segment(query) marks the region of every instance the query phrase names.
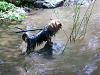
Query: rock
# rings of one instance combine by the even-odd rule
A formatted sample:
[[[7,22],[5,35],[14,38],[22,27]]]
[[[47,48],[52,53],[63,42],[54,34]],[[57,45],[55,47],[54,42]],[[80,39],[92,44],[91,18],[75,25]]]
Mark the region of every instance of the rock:
[[[95,0],[66,0],[66,4],[67,2],[70,6],[71,3],[71,5],[78,4],[84,5],[88,5]]]
[[[52,45],[53,46],[51,46],[47,44],[45,44],[45,46],[41,49],[40,49],[38,53],[41,54],[43,54],[47,56],[48,55],[58,55],[62,54],[63,51],[65,47],[62,43],[58,41],[54,41]]]
[[[31,8],[25,7],[23,8],[25,12],[29,13],[33,10]]]
[[[62,54],[63,51],[65,47],[63,44],[64,43],[58,42],[60,41],[56,41],[53,43],[52,50],[53,48],[52,52],[53,50],[53,55],[57,55]]]
[[[24,8],[20,7],[17,7],[16,9],[16,13],[17,12],[20,14],[26,14],[26,10],[25,12]]]
[[[0,65],[5,63],[4,62],[4,61],[0,59]]]
[[[63,5],[64,1],[65,0],[37,0],[35,1],[34,2],[34,6],[40,8],[53,8],[58,7]]]

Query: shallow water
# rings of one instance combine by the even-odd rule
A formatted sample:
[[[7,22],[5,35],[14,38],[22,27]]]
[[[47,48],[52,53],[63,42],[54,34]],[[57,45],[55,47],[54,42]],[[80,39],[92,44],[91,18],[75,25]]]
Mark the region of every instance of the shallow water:
[[[26,20],[21,23],[23,24],[11,25],[4,25],[6,24],[0,25],[0,75],[100,75],[100,71],[99,73],[100,67],[100,27],[100,10],[99,5],[100,1],[97,1],[96,4],[95,8],[88,25],[87,33],[84,39],[80,39],[73,43],[68,44],[63,54],[56,55],[50,56],[45,56],[40,54],[34,53],[33,53],[28,56],[26,56],[20,55],[21,51],[20,49],[19,49],[22,42],[21,38],[21,34],[17,34],[13,32],[18,31],[15,27],[17,26],[23,28],[24,28],[28,25],[32,25],[34,29],[35,28],[41,28],[47,24],[50,20],[50,18],[59,18],[63,25],[63,28],[66,33],[67,33],[68,37],[71,31],[72,24],[73,12],[72,7],[63,7],[54,9],[47,9],[43,10],[41,9],[37,10],[33,10],[32,12]],[[58,41],[63,44],[65,45],[68,38],[65,35],[63,31],[64,30],[60,30],[54,38],[53,36],[53,40],[56,41]],[[85,11],[84,7],[82,7],[82,15]],[[38,49],[37,47],[36,49]]]

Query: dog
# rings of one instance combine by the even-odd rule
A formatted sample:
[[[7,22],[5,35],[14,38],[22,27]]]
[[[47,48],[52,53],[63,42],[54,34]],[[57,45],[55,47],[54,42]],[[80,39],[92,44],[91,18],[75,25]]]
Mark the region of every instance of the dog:
[[[28,36],[25,32],[22,36],[23,41],[27,44],[27,47],[26,54],[30,54],[30,53],[34,52],[34,49],[37,48],[35,47],[40,45],[44,42],[46,42],[46,46],[49,45],[47,46],[52,46],[53,42],[51,41],[51,37],[55,35],[62,27],[62,25],[59,20],[51,20],[49,24],[47,25],[40,31],[35,35],[31,36],[33,37],[28,37]]]

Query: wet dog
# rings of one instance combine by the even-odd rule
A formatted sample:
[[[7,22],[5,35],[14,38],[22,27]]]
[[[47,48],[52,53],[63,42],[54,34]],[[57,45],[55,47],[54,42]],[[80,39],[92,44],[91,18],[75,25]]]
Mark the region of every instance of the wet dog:
[[[51,48],[52,44],[51,37],[53,36],[61,29],[62,25],[59,20],[51,20],[51,21],[48,25],[43,28],[43,30],[39,31],[37,34],[32,36],[33,37],[28,37],[28,36],[25,32],[22,36],[22,38],[25,42],[26,44],[27,42],[27,47],[26,54],[31,54],[29,53],[34,52],[35,47],[40,45],[44,42],[46,42],[45,46],[50,46]]]

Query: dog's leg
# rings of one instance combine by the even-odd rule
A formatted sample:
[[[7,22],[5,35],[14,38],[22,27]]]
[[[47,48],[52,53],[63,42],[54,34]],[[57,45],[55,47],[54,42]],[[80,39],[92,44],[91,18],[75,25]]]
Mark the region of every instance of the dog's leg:
[[[31,52],[31,48],[29,39],[27,39],[27,47],[26,54],[30,54]]]
[[[51,38],[48,38],[47,40],[47,44],[46,42],[45,47],[47,47],[47,53],[48,55],[52,55],[52,49],[53,41],[52,43]]]

